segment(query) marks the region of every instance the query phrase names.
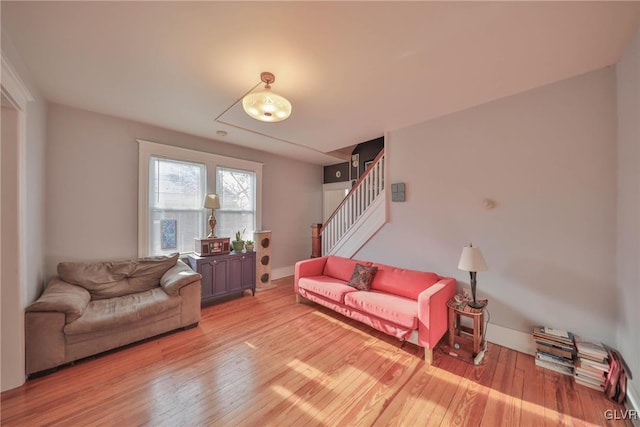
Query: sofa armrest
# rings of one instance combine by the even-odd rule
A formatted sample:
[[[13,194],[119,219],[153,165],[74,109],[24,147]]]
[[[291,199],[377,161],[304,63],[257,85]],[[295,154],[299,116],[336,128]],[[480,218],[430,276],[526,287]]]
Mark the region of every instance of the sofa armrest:
[[[166,293],[170,295],[178,295],[181,288],[190,284],[201,280],[202,275],[194,271],[182,261],[178,260],[175,266],[169,269],[160,279],[160,284]]]
[[[66,320],[64,312],[43,312],[34,311],[25,313],[25,370],[27,375],[53,368],[63,364],[68,361],[66,358],[66,350],[64,330]]]
[[[37,300],[27,307],[26,312],[58,312],[65,313],[67,324],[79,318],[84,312],[91,299],[90,294],[85,288],[65,282],[58,278],[55,278],[51,280],[41,296]]]
[[[305,277],[310,277],[319,276],[323,274],[325,263],[326,265],[327,256],[298,261],[295,265],[294,287],[294,291],[297,295],[298,291],[298,283],[300,278]]]
[[[456,294],[456,279],[443,277],[433,285],[418,295],[418,317],[419,323],[418,340],[420,345],[426,348],[433,349],[445,333],[448,327],[448,312],[446,302]]]

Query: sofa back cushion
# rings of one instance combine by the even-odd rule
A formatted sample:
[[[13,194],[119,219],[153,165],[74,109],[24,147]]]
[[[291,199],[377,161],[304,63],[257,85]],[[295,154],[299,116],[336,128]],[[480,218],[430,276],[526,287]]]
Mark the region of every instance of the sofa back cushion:
[[[421,292],[434,284],[440,279],[437,274],[430,272],[424,272],[394,267],[381,264],[373,263],[372,265],[378,267],[378,271],[374,277],[371,286],[371,290],[380,291],[416,300]]]
[[[371,265],[371,262],[360,261],[337,256],[329,255],[327,258],[324,268],[323,275],[328,276],[342,280],[346,282],[349,282],[354,271],[356,264],[361,264],[367,267]]]
[[[128,261],[86,263],[82,262],[63,262],[58,264],[58,276],[66,282],[83,287],[89,291],[92,300],[106,299],[146,291],[159,286],[162,275],[177,263],[179,253],[168,256],[161,256],[144,258]]]

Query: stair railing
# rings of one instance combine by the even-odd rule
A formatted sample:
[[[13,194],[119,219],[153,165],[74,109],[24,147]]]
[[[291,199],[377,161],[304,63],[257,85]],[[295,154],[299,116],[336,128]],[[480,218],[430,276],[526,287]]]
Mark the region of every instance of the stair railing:
[[[384,148],[376,157],[368,168],[352,188],[347,195],[329,218],[325,224],[312,224],[312,258],[331,253],[332,249],[379,196],[384,193]]]

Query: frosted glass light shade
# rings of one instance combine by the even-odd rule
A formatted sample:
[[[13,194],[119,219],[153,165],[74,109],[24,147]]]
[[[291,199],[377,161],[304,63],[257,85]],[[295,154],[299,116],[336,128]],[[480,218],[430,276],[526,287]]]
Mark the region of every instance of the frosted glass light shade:
[[[488,270],[487,266],[479,247],[465,246],[463,249],[459,262],[458,269],[471,272],[486,271]]]
[[[285,120],[291,115],[292,107],[290,102],[285,98],[272,92],[271,90],[267,89],[262,91],[251,93],[244,97],[242,103],[244,111],[251,117],[258,120],[266,122],[277,122]]]
[[[205,196],[204,204],[204,208],[211,209],[219,209],[220,207],[220,203],[217,194],[209,194]]]

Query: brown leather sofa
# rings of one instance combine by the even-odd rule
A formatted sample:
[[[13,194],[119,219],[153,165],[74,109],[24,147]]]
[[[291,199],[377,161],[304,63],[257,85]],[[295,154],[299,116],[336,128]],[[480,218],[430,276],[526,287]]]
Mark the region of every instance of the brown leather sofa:
[[[186,328],[197,325],[200,319],[201,275],[193,271],[174,254],[167,257],[152,257],[126,261],[89,263],[65,262],[58,265],[58,277],[51,280],[40,298],[26,309],[25,319],[26,375],[48,370],[73,361],[180,328]]]

